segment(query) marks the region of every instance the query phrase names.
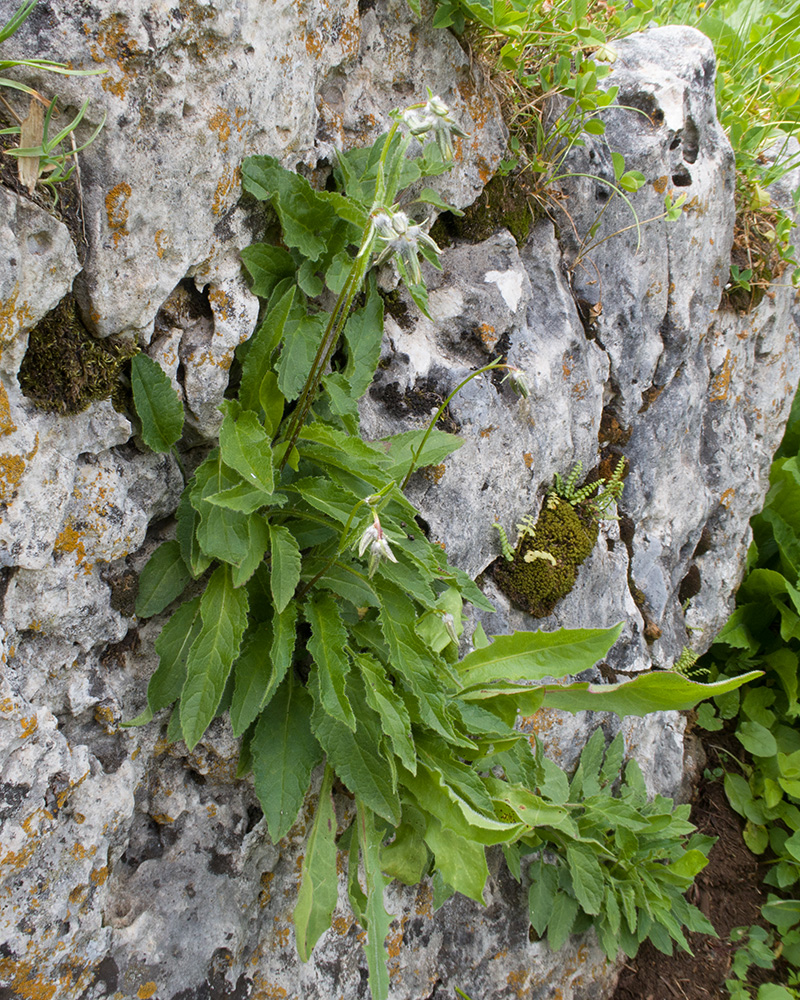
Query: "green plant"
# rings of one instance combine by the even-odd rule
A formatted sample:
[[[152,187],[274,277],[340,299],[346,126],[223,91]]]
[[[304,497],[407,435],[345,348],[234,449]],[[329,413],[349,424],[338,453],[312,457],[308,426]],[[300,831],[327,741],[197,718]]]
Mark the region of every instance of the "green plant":
[[[432,98],[406,111],[373,146],[340,155],[332,176],[338,190],[318,190],[268,157],[252,157],[243,164],[244,188],[273,207],[282,228],[282,245],[255,244],[241,254],[256,291],[265,301],[263,321],[240,353],[241,377],[237,392],[224,402],[219,442],[186,487],[177,512],[177,539],[160,545],[141,575],[137,614],[155,615],[191,588],[155,642],[160,662],[147,690],[147,708],[132,724],[141,724],[172,704],[167,736],[194,748],[216,716],[227,713],[235,735],[242,738],[239,775],[252,773],[270,837],[277,842],[291,829],[319,764],[324,764],[319,801],[304,854],[294,921],[298,954],[305,961],[330,920],[336,900],[336,850],[347,851],[349,899],[365,930],[372,996],[384,1000],[389,989],[384,942],[391,918],[383,906],[386,877],[412,884],[432,872],[438,900],[457,890],[480,901],[487,876],[486,845],[512,845],[545,825],[570,842],[580,836],[567,808],[532,791],[521,762],[530,757],[527,739],[513,727],[519,711],[532,712],[544,703],[574,711],[590,707],[626,714],[694,705],[698,699],[739,686],[747,677],[705,687],[677,674],[646,675],[616,686],[557,682],[594,664],[617,638],[620,628],[524,633],[487,639],[479,627],[472,636],[473,651],[458,660],[463,601],[492,610],[482,593],[416,525],[417,512],[401,491],[415,467],[440,462],[461,443],[431,426],[370,443],[361,437],[357,401],[373,381],[383,333],[383,303],[369,268],[390,255],[421,309],[427,302],[416,253],[438,265],[435,245],[397,203],[401,190],[447,167],[448,135],[456,129],[441,101]],[[339,835],[331,796],[334,777],[354,795]],[[425,119],[438,140],[409,157],[411,137],[400,132],[405,123],[423,139]],[[417,199],[439,205],[436,194],[423,187]],[[167,446],[178,427],[159,431]]]
[[[36,162],[39,182],[48,187],[57,203],[56,185],[70,178],[77,166],[77,154],[93,143],[105,123],[105,115],[90,137],[77,147],[74,141],[74,132],[84,116],[88,105],[87,99],[73,119],[53,136],[49,135],[52,117],[56,112],[56,98],[48,101],[38,91],[21,82],[5,76],[0,76],[0,86],[22,92],[32,97],[32,106],[37,101],[47,108],[42,124],[41,142],[37,142],[39,135],[34,136],[35,145],[5,149],[4,153],[18,158],[22,157]],[[79,76],[96,75],[106,70],[74,70],[61,63],[43,59],[0,59],[0,73],[16,67],[24,67],[35,70],[43,70],[63,75]],[[30,15],[39,0],[25,0],[0,31],[0,44],[12,36]],[[31,136],[23,131],[23,122],[5,99],[0,98],[18,125],[0,129],[0,135],[26,136],[30,142]],[[68,151],[59,148],[69,138],[73,143]],[[71,156],[75,162],[71,165],[67,165]]]

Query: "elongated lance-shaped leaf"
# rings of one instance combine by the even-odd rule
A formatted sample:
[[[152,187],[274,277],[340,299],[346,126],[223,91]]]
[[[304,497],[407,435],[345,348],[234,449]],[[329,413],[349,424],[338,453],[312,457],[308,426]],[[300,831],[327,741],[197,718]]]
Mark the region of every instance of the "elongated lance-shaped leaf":
[[[155,713],[168,706],[178,699],[184,686],[186,675],[186,663],[190,649],[202,626],[200,614],[200,596],[181,605],[163,628],[155,643],[155,649],[159,656],[159,665],[150,680],[147,691],[148,706],[144,712],[123,726],[139,726],[150,722]]]
[[[168,452],[181,436],[184,418],[183,406],[168,376],[158,364],[142,352],[134,356],[131,362],[131,384],[135,408],[142,425],[142,437],[149,448],[156,452]]]
[[[241,483],[241,478],[224,464],[219,449],[214,449],[195,473],[195,483],[190,492],[191,503],[200,515],[200,522],[196,529],[196,536],[202,550],[207,555],[238,566],[247,555],[249,543],[247,515],[206,502],[204,496],[218,494]]]
[[[357,400],[365,393],[371,384],[379,358],[383,334],[383,300],[377,289],[374,274],[367,278],[366,301],[362,308],[352,312],[345,325],[343,333],[348,347],[348,358],[344,374],[349,383],[352,397]]]
[[[656,711],[689,710],[702,701],[732,691],[764,674],[760,671],[752,671],[735,678],[706,684],[693,681],[680,674],[665,671],[647,674],[616,684],[602,685],[586,683],[575,683],[563,686],[546,685],[545,705],[573,712],[585,710],[614,712],[621,717],[632,715],[640,716]]]
[[[208,556],[202,551],[197,536],[197,529],[200,524],[200,515],[191,503],[190,496],[191,488],[187,487],[183,493],[176,512],[177,522],[177,538],[180,545],[182,556],[194,579],[198,579],[212,563],[212,557]]]
[[[373,812],[357,797],[357,818],[359,843],[364,864],[366,887],[366,900],[365,915],[367,926],[367,942],[365,948],[369,971],[369,985],[373,1000],[388,1000],[389,983],[388,960],[385,943],[393,917],[386,911],[384,899],[385,880],[381,868],[381,834],[377,831]]]
[[[271,356],[293,323],[291,319],[295,300],[296,288],[293,282],[290,287],[270,310],[251,340],[248,352],[242,367],[242,378],[239,391],[239,400],[244,408],[258,412],[259,406],[269,410],[264,428],[274,437],[283,410],[284,400],[277,386],[277,379],[271,368]]]
[[[271,624],[262,622],[257,628],[247,631],[241,653],[234,666],[235,685],[230,710],[231,727],[235,736],[241,736],[256,718],[266,703],[263,699],[270,687],[270,682],[273,672],[270,654],[273,637]]]
[[[295,399],[300,395],[309,376],[316,353],[322,339],[328,317],[326,313],[302,316],[285,337],[284,344],[277,366],[278,386],[284,397],[290,401]]]
[[[331,917],[337,901],[338,889],[336,834],[337,826],[331,791],[334,774],[333,769],[326,765],[316,813],[303,858],[301,873],[301,884],[293,916],[297,949],[301,961],[306,962],[321,934],[331,926]]]
[[[223,462],[238,473],[246,482],[263,490],[266,495],[271,494],[274,486],[274,475],[272,451],[269,439],[256,414],[249,410],[243,410],[235,400],[226,400],[220,408],[225,414],[220,430],[220,451]]]
[[[282,612],[293,598],[301,573],[301,559],[298,544],[291,532],[284,526],[270,524],[269,529],[270,537],[271,559],[270,585],[277,612]]]
[[[305,615],[311,627],[311,636],[308,642],[308,648],[313,658],[318,680],[321,702],[325,712],[345,725],[354,732],[356,728],[356,720],[346,693],[346,681],[350,668],[350,661],[344,650],[347,640],[347,633],[341,619],[336,602],[330,594],[320,594],[306,604]]]
[[[430,817],[424,836],[425,842],[434,855],[436,867],[443,879],[457,891],[483,904],[483,890],[489,873],[484,846],[470,839],[465,838],[445,827],[435,817]]]
[[[488,684],[501,680],[521,680],[536,681],[548,676],[558,678],[579,673],[591,667],[606,655],[617,639],[622,629],[622,623],[610,629],[563,629],[552,632],[516,632],[511,635],[495,636],[488,647],[473,650],[456,666],[464,688]]]
[[[280,686],[261,714],[251,741],[251,749],[256,792],[267,822],[270,837],[275,844],[286,835],[294,823],[308,790],[312,771],[322,758],[322,752],[311,730],[312,700],[304,686],[294,682],[291,673]]]
[[[172,540],[162,544],[153,554],[141,573],[135,611],[138,617],[147,618],[160,612],[182,593],[192,577],[181,554],[181,548],[178,540]]]
[[[196,745],[214,717],[223,694],[230,671],[236,658],[247,623],[248,600],[246,588],[235,589],[233,585],[231,568],[223,563],[212,575],[201,600],[202,627],[188,654],[186,680],[181,696],[180,719],[185,741],[190,750]]]
[[[407,769],[413,773],[416,769],[416,756],[411,729],[411,723],[406,706],[389,680],[383,666],[378,659],[366,653],[354,654],[354,662],[363,676],[367,702],[380,718],[382,728],[389,738],[394,751]]]
[[[269,526],[261,514],[256,513],[248,516],[246,526],[249,544],[247,552],[239,565],[233,568],[233,581],[235,588],[246,584],[262,563],[263,557],[270,544]]]

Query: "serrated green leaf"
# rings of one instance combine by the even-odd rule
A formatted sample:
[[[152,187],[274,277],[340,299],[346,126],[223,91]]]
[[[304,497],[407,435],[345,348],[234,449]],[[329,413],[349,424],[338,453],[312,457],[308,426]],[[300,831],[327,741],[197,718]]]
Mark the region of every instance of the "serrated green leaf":
[[[295,264],[290,254],[284,249],[266,244],[253,244],[240,250],[242,262],[252,277],[252,293],[268,300],[279,281],[287,278],[292,278],[295,273]]]
[[[310,678],[310,687],[315,703],[313,722],[316,735],[338,776],[351,792],[362,799],[373,811],[395,825],[399,824],[401,813],[399,799],[392,785],[381,749],[382,735],[380,721],[368,706],[364,696],[354,678],[348,686],[348,695],[355,714],[356,726],[354,731],[327,713],[322,704],[317,672]]]
[[[625,741],[621,730],[614,738],[606,751],[605,758],[600,773],[600,778],[603,783],[609,783],[615,781],[619,775],[621,770],[625,752]]]
[[[334,774],[331,768],[326,766],[312,828],[307,841],[302,863],[300,887],[293,917],[297,950],[301,961],[307,962],[320,935],[331,926],[332,914],[337,902],[338,887],[336,835],[337,824],[331,791]]]
[[[382,870],[387,876],[397,879],[406,885],[414,886],[420,882],[428,869],[429,861],[429,853],[419,829],[404,820],[396,830],[390,843],[384,845],[381,852],[381,862]],[[414,813],[422,821],[421,826],[424,830],[425,822],[423,815],[408,805],[404,809],[404,817],[409,813]]]
[[[219,566],[210,579],[201,600],[202,627],[189,652],[186,667],[186,680],[181,694],[180,719],[185,742],[190,750],[197,744],[215,715],[221,699],[247,624],[248,603],[246,589],[234,589],[230,567],[224,564]]]
[[[303,315],[290,331],[286,333],[280,357],[276,366],[279,390],[287,401],[292,401],[299,396],[309,376],[314,358],[321,342],[328,316],[325,312],[314,315]]]
[[[245,514],[251,514],[265,506],[283,506],[287,500],[283,494],[265,494],[263,490],[256,486],[252,486],[247,483],[240,483],[235,486],[216,494],[211,494],[203,497],[204,501],[208,503]]]
[[[322,752],[311,730],[312,701],[304,686],[292,683],[291,674],[283,682],[262,712],[251,741],[255,789],[266,819],[271,840],[276,843],[288,833],[294,823],[307,793],[312,771],[322,758]]]
[[[418,450],[423,441],[425,442],[419,455],[415,460],[415,468],[441,464],[446,457],[460,448],[464,444],[463,439],[449,433],[435,429],[428,434],[426,429],[403,432],[383,440],[388,447],[387,456],[390,463],[387,473],[400,484],[405,479]]]
[[[363,307],[351,313],[345,325],[343,333],[348,349],[348,356],[344,374],[350,386],[351,395],[356,401],[365,393],[371,384],[380,355],[383,332],[384,315],[383,300],[378,292],[374,275],[370,274],[366,287],[366,300]]]
[[[182,593],[192,577],[182,557],[180,544],[176,539],[161,544],[153,554],[144,568],[139,578],[139,588],[135,609],[136,615],[141,618],[146,618],[159,613]]]
[[[211,564],[212,558],[204,553],[200,547],[196,533],[200,523],[200,515],[191,503],[190,496],[190,487],[186,488],[182,495],[176,513],[177,523],[177,538],[180,545],[182,556],[192,575],[195,579],[199,578]]]
[[[550,826],[560,830],[571,836],[577,836],[577,831],[568,811],[560,805],[547,802],[540,796],[517,784],[500,780],[490,775],[483,780],[495,802],[501,802],[517,816],[521,822],[531,829],[541,826]]]
[[[359,502],[360,498],[353,493],[328,478],[318,477],[307,477],[294,480],[288,488],[302,496],[305,501],[314,508],[331,517],[343,525],[347,523],[354,508]]]
[[[245,638],[241,653],[234,665],[235,684],[230,711],[231,725],[234,736],[238,737],[242,735],[256,718],[266,703],[266,697],[270,689],[273,693],[278,685],[269,683],[274,675],[270,654],[273,639],[272,626],[267,623],[262,623],[249,633]]]
[[[445,827],[434,817],[430,816],[424,836],[424,840],[434,855],[436,867],[445,881],[457,891],[483,905],[483,890],[489,874],[484,846],[464,837]]]
[[[200,514],[200,522],[196,526],[196,538],[204,554],[238,566],[247,555],[249,542],[247,518],[244,514],[211,504],[206,501],[206,496],[218,494],[240,484],[239,476],[226,467],[222,460],[219,450],[215,448],[195,473],[195,482],[190,493],[191,504]]]
[[[311,635],[308,641],[308,649],[313,658],[319,686],[321,705],[328,714],[355,732],[356,722],[346,691],[350,662],[345,650],[348,638],[335,599],[329,594],[323,593],[316,596],[305,605],[305,616],[311,628]]]
[[[563,686],[545,685],[547,706],[573,712],[585,710],[602,711],[613,711],[621,717],[628,715],[644,715],[654,711],[684,710],[693,708],[698,702],[734,689],[762,675],[762,671],[752,671],[739,677],[707,684],[692,681],[682,675],[666,671],[659,671],[616,684],[604,685],[577,683]]]
[[[200,605],[201,597],[197,597],[181,605],[164,626],[155,643],[155,650],[159,656],[159,665],[150,680],[147,689],[147,709],[130,722],[122,723],[124,727],[143,725],[151,721],[155,713],[168,706],[179,698],[186,679],[186,661],[191,647],[201,628]]]
[[[572,930],[579,907],[577,901],[560,889],[555,895],[552,912],[548,926],[548,944],[552,951],[557,952],[564,945]]]
[[[541,856],[538,861],[531,865],[528,873],[531,881],[528,898],[529,906],[529,918],[532,926],[541,939],[551,918],[558,886],[558,870],[554,865],[546,863]]]
[[[511,635],[494,636],[490,646],[470,652],[457,666],[463,688],[489,684],[498,680],[540,680],[547,676],[559,678],[588,669],[605,656],[618,637],[622,628],[621,624],[609,629],[563,629],[553,632],[516,632]]]
[[[284,337],[285,331],[293,326],[295,305],[296,286],[292,283],[288,290],[269,311],[264,321],[251,339],[248,352],[242,366],[242,378],[239,391],[239,400],[246,409],[257,411],[260,406],[265,412],[265,429],[274,436],[284,407],[284,399],[278,388],[277,378],[271,367],[271,356]]]
[[[365,574],[360,569],[343,562],[336,562],[329,566],[316,583],[315,588],[329,590],[335,595],[347,600],[356,608],[379,607],[379,601]],[[304,565],[304,572],[310,578],[315,577],[319,571],[326,566],[327,561],[308,559]]]
[[[579,843],[567,844],[566,853],[566,858],[572,879],[573,890],[578,901],[585,912],[591,914],[597,914],[601,912],[603,902],[605,894],[605,881],[602,868],[592,850]]]
[[[142,426],[142,437],[146,445],[155,452],[168,452],[179,439],[183,429],[184,415],[183,406],[168,376],[159,364],[143,353],[138,353],[131,360],[131,385],[135,409]]]
[[[416,754],[411,731],[411,722],[405,705],[390,682],[383,666],[376,658],[366,653],[356,653],[352,659],[363,677],[367,702],[380,718],[382,728],[391,742],[393,750],[406,768],[413,773],[416,771]]]
[[[270,539],[268,526],[261,514],[251,514],[247,521],[248,545],[247,552],[241,563],[233,568],[232,582],[236,588],[245,585],[259,567],[270,544]]]
[[[357,810],[358,838],[364,865],[366,885],[366,904],[364,913],[367,926],[367,942],[365,948],[369,970],[369,987],[373,1000],[388,1000],[389,982],[388,957],[384,944],[393,918],[385,909],[384,897],[385,881],[381,868],[381,836],[376,827],[372,812],[361,798],[356,798]]]
[[[298,544],[291,532],[285,526],[269,524],[271,563],[270,585],[277,612],[282,612],[293,598],[301,574],[301,559]]]
[[[249,410],[243,410],[235,400],[225,400],[220,408],[225,415],[219,432],[220,452],[223,462],[230,468],[238,472],[245,482],[261,489],[267,496],[272,493],[274,485],[274,475],[272,451],[268,437],[256,414]]]

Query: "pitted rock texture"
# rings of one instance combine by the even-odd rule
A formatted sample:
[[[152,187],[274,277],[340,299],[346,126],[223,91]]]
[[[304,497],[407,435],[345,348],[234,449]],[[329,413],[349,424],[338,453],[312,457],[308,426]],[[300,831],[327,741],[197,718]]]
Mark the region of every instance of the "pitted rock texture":
[[[626,625],[604,673],[671,665],[686,644],[703,650],[727,615],[749,539],[748,518],[759,508],[798,376],[797,304],[789,289],[775,287],[748,317],[718,310],[733,230],[732,159],[713,112],[713,62],[708,42],[694,31],[652,31],[621,43],[611,79],[634,111],[609,111],[608,143],[648,178],[635,203],[641,219],[660,213],[666,191],[689,193],[690,208],[675,225],[657,221],[618,235],[589,252],[580,242],[608,198],[611,163],[599,143],[577,154],[572,169],[602,178],[569,182],[575,231],[540,220],[522,248],[504,230],[475,245],[454,241],[430,276],[432,322],[399,294],[390,297],[380,373],[362,405],[364,428],[373,437],[425,425],[448,393],[476,367],[502,355],[525,372],[531,392],[520,401],[500,374],[472,380],[444,414],[466,443],[440,466],[416,473],[410,491],[431,531],[458,565],[479,578],[498,611],[480,617],[489,634],[520,628]],[[317,786],[286,840],[270,844],[250,780],[236,781],[238,748],[221,718],[192,753],[166,740],[164,717],[141,729],[119,727],[142,710],[163,617],[141,622],[133,614],[137,575],[157,544],[174,535],[173,511],[183,484],[174,460],[137,451],[130,422],[105,401],[72,418],[42,413],[21,395],[15,376],[30,327],[68,292],[79,266],[65,226],[0,188],[2,389],[0,393],[0,581],[4,625],[0,686],[0,994],[50,1000],[367,998],[366,962],[343,888],[333,925],[305,966],[296,958],[290,917]],[[241,276],[237,254],[266,224],[249,199],[239,200],[238,164],[250,152],[269,153],[323,175],[336,147],[370,140],[384,129],[389,108],[423,97],[425,83],[441,94],[468,131],[455,172],[435,180],[444,196],[460,207],[473,201],[501,158],[504,130],[492,92],[451,35],[414,22],[405,0],[335,4],[326,0],[112,5],[103,0],[92,6],[42,4],[4,49],[108,69],[103,77],[58,79],[63,107],[90,98],[87,127],[106,109],[108,125],[81,162],[88,249],[76,288],[87,323],[102,337],[133,331],[169,373],[188,406],[183,461],[191,471],[216,433],[234,349],[254,328],[259,307]],[[485,908],[457,896],[433,913],[431,888],[389,886],[391,1000],[421,1000],[456,985],[476,999],[597,1000],[611,993],[615,977],[589,933],[555,955],[528,935],[525,894],[493,853]],[[489,570],[499,551],[493,520],[511,532],[524,514],[536,514],[554,476],[581,460],[588,471],[611,452],[631,463],[618,521],[608,520],[571,591],[545,620],[532,620],[498,592]],[[683,718],[675,713],[622,721],[592,712],[573,717],[545,710],[522,722],[566,768],[598,725],[611,737],[621,727],[652,791],[675,794],[683,785]],[[630,224],[630,215],[614,201],[598,238]],[[336,811],[342,825],[353,805],[341,794]],[[17,6],[0,0],[0,21]]]

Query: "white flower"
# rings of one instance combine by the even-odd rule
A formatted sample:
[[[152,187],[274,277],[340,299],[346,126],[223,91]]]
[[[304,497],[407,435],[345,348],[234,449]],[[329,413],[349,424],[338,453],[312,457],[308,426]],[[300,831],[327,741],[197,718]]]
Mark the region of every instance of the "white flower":
[[[530,398],[530,386],[526,374],[520,369],[508,365],[508,373],[503,381],[508,379],[513,390],[516,394],[525,399]]]
[[[394,563],[398,562],[385,538],[378,516],[373,513],[374,521],[363,533],[359,542],[358,553],[359,557],[362,557],[369,548],[369,578],[372,578],[382,559],[386,559]]]
[[[428,100],[422,108],[409,108],[403,115],[403,120],[411,133],[418,137],[432,131],[443,159],[448,161],[453,159],[452,135],[465,139],[469,134],[461,129],[451,117],[447,105],[437,96],[433,95],[429,88],[428,93]]]
[[[435,242],[423,229],[421,225],[411,222],[405,212],[399,211],[383,211],[373,217],[373,223],[378,236],[383,243],[377,263],[381,263],[394,253],[399,256],[408,273],[411,284],[421,284],[422,276],[417,255],[421,243],[436,253],[440,253],[440,249]]]

